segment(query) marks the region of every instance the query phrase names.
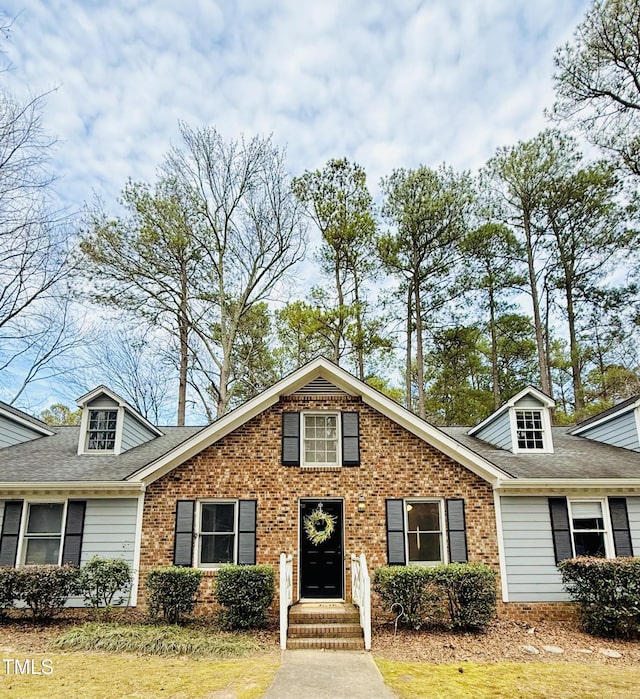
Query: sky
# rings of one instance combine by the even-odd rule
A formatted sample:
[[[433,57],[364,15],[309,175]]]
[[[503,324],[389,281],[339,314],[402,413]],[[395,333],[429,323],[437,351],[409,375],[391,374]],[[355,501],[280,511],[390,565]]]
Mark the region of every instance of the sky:
[[[287,150],[287,166],[292,175],[323,167],[328,159],[345,157],[363,166],[375,197],[381,178],[399,167],[438,166],[443,161],[459,170],[477,170],[500,148],[532,137],[548,125],[543,110],[553,105],[553,51],[569,39],[591,3],[586,0],[397,0],[315,0],[170,1],[166,0],[6,0],[0,14],[13,21],[5,48],[11,69],[0,74],[0,84],[21,99],[50,90],[42,114],[43,125],[57,141],[50,163],[58,196],[72,212],[97,195],[111,208],[127,179],[154,182],[156,169],[172,145],[180,145],[179,121],[194,127],[215,126],[225,139],[272,135],[275,144]]]

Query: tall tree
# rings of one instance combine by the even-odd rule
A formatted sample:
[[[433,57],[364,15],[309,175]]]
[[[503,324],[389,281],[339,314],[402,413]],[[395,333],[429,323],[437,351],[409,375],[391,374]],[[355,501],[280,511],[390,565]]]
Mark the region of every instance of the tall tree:
[[[462,242],[461,248],[465,261],[466,272],[468,276],[468,286],[482,297],[481,307],[488,310],[488,326],[490,338],[490,357],[493,404],[494,409],[498,409],[504,400],[501,395],[498,356],[498,333],[497,321],[500,314],[506,310],[503,298],[505,293],[522,286],[526,282],[519,268],[523,249],[511,230],[503,224],[485,223],[469,233]]]
[[[421,417],[425,418],[424,321],[425,315],[435,313],[451,298],[455,288],[452,275],[459,257],[459,244],[467,231],[469,210],[473,197],[471,178],[465,173],[459,174],[444,165],[435,171],[423,166],[415,170],[398,169],[382,181],[384,199],[383,214],[395,231],[382,235],[379,242],[379,254],[385,268],[399,279],[399,292],[406,300],[405,318],[407,331],[406,394],[407,405],[411,407],[412,395],[411,379],[412,371],[412,336],[415,331],[416,345],[415,363],[418,398],[417,412]]]
[[[323,271],[332,278],[336,297],[336,313],[332,315],[334,319],[333,361],[338,363],[346,347],[350,345],[354,354],[357,373],[361,380],[365,380],[365,348],[372,343],[372,325],[368,323],[367,304],[363,288],[374,268],[374,238],[376,229],[372,198],[366,184],[366,174],[362,167],[345,159],[331,159],[322,170],[308,171],[293,181],[294,191],[305,207],[307,212],[320,231],[323,243],[320,249],[320,255]]]
[[[572,41],[557,50],[555,56],[556,71],[554,78],[557,100],[552,111],[552,116],[580,130],[593,143],[615,154],[631,172],[640,175],[640,0],[596,0],[576,30]]]
[[[635,253],[637,234],[625,225],[625,213],[619,203],[621,188],[612,166],[603,162],[578,168],[564,177],[554,179],[541,199],[549,225],[551,259],[555,266],[553,276],[563,295],[566,311],[575,413],[579,418],[585,406],[582,376],[583,358],[578,336],[581,317],[593,291],[601,286],[609,273]],[[573,139],[566,139],[567,150],[577,152],[577,147]]]
[[[549,269],[545,255],[544,242],[547,227],[542,209],[541,202],[553,179],[565,174],[573,168],[572,155],[567,155],[563,150],[563,141],[558,131],[546,130],[528,142],[520,142],[515,146],[499,148],[496,154],[487,164],[484,173],[489,186],[493,188],[495,212],[496,217],[510,227],[519,232],[525,251],[529,291],[531,299],[538,357],[540,387],[545,394],[552,395],[552,390],[548,354],[548,334],[543,313],[543,289]]]

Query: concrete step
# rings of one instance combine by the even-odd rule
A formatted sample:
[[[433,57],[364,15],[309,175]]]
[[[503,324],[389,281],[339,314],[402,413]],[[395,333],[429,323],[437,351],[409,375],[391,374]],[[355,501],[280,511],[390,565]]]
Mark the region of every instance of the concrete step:
[[[315,649],[338,650],[358,650],[360,651],[364,649],[364,643],[362,639],[352,638],[335,638],[313,637],[290,637],[287,641],[287,649]]]
[[[292,625],[298,623],[317,623],[321,624],[340,623],[359,623],[359,612],[352,604],[342,603],[333,603],[329,604],[315,603],[299,603],[290,607],[289,616],[289,623]]]
[[[358,623],[332,623],[328,624],[314,623],[310,624],[306,623],[297,623],[289,626],[289,634],[290,638],[299,637],[331,637],[338,638],[353,637],[362,638],[362,629]]]

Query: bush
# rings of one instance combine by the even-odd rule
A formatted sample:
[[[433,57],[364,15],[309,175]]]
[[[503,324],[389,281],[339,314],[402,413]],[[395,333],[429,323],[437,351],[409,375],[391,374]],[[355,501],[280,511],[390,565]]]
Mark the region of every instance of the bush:
[[[586,632],[596,636],[633,638],[640,636],[640,558],[626,558],[608,559],[592,557],[580,557],[563,561],[558,565],[565,589],[579,606],[581,620],[583,628]]]
[[[53,617],[59,609],[63,607],[68,597],[79,592],[78,582],[79,576],[79,570],[76,566],[68,565],[61,566],[49,565],[34,565],[16,569],[16,585],[15,590],[16,598],[24,602],[31,613],[34,620],[39,621],[48,619]]]
[[[108,559],[95,556],[80,570],[79,583],[80,593],[84,596],[85,606],[91,607],[95,610],[123,604],[132,585],[132,572],[131,567],[127,561],[117,558]],[[116,599],[118,592],[120,596]]]
[[[4,566],[0,568],[0,616],[3,616],[5,610],[12,607],[17,596],[16,593],[16,581],[17,583],[16,569],[12,567]]]
[[[147,575],[146,586],[150,591],[148,606],[150,616],[157,617],[160,613],[166,622],[173,624],[179,624],[183,616],[193,611],[197,601],[196,595],[203,576],[203,571],[187,567],[170,566],[154,569]]]
[[[489,567],[482,564],[465,564],[456,563],[434,567],[398,566],[378,568],[374,574],[374,588],[390,611],[397,613],[404,612],[402,620],[416,630],[426,625],[441,625],[459,630],[482,630],[489,624],[496,612],[496,573]],[[392,609],[392,605],[402,605],[402,611],[398,608]]]
[[[482,564],[473,564],[453,563],[448,565],[443,565],[430,569],[430,577],[440,590],[443,598],[446,602],[449,614],[448,627],[459,630],[484,630],[495,616],[497,601],[496,573],[489,566]]]
[[[415,629],[419,629],[430,619],[436,616],[434,607],[437,603],[438,599],[429,577],[430,569],[416,566],[391,566],[376,569],[374,573],[374,590],[378,593],[389,610],[396,614],[404,613],[400,621],[405,622]],[[401,609],[393,606],[401,604]]]
[[[218,602],[224,608],[221,613],[223,625],[230,629],[244,629],[262,627],[267,624],[267,612],[273,600],[274,592],[274,573],[272,567],[263,565],[243,566],[227,565],[217,571],[215,589]]]

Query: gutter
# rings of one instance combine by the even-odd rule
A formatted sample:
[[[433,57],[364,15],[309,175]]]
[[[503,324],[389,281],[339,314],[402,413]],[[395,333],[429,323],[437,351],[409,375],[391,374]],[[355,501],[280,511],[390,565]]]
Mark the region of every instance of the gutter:
[[[540,493],[544,494],[557,493],[563,494],[567,492],[600,493],[605,490],[609,493],[636,494],[640,495],[640,478],[611,478],[589,479],[574,479],[564,478],[540,480],[531,478],[527,479],[521,478],[510,480],[501,480],[495,487],[496,492],[503,494],[531,494]]]
[[[65,494],[102,496],[123,495],[139,496],[145,492],[145,485],[141,483],[135,483],[123,481],[56,481],[28,482],[22,481],[20,482],[0,482],[0,496],[34,495]]]

